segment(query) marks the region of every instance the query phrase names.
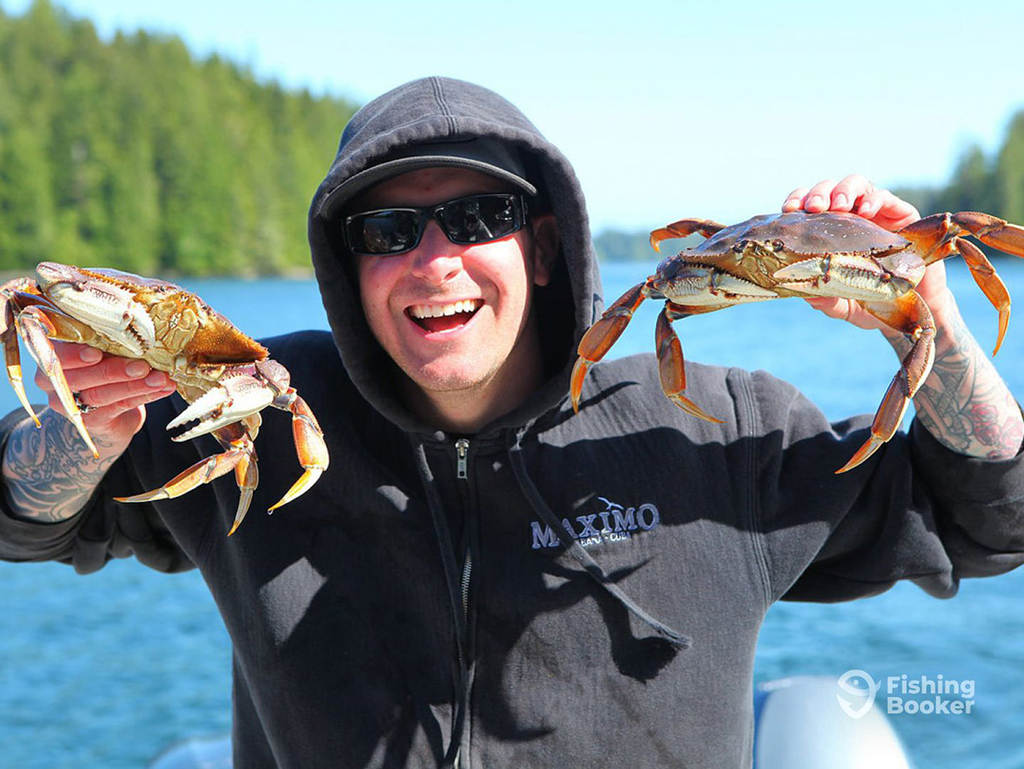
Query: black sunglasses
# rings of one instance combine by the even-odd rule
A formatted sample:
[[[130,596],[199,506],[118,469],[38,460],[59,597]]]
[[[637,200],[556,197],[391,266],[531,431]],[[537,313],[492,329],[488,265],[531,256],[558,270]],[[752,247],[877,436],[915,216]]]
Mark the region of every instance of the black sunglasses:
[[[467,196],[434,206],[384,209],[359,213],[345,217],[343,221],[343,230],[347,248],[354,254],[381,256],[398,255],[417,248],[429,220],[435,219],[450,242],[464,245],[489,242],[502,238],[518,231],[526,224],[528,210],[526,200],[519,193],[490,193]]]

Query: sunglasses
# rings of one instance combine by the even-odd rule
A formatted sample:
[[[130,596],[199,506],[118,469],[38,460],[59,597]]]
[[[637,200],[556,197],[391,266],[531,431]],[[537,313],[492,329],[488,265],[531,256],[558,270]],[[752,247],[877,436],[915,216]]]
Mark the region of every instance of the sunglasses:
[[[383,209],[360,213],[345,217],[343,221],[343,231],[347,247],[352,253],[361,255],[388,256],[402,254],[415,249],[419,244],[427,224],[434,219],[451,242],[464,245],[489,242],[505,237],[520,230],[526,223],[528,210],[526,200],[519,193],[492,193],[473,195],[449,201],[435,206]]]

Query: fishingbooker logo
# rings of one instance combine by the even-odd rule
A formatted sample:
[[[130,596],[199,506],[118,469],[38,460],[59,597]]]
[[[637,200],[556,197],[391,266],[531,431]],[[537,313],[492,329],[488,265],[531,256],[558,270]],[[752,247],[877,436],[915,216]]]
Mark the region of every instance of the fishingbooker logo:
[[[623,541],[629,539],[637,532],[654,530],[660,523],[660,514],[656,506],[650,503],[645,503],[636,508],[632,507],[626,508],[603,497],[597,497],[607,508],[594,514],[579,515],[572,519],[564,518],[560,521],[562,528],[567,535],[585,547],[611,542]],[[531,524],[533,549],[560,547],[562,532],[554,532],[550,526],[534,520]]]
[[[946,678],[941,674],[934,677],[926,675],[916,676],[891,675],[884,679],[884,692],[885,712],[890,715],[901,714],[944,714],[953,715],[970,714],[975,703],[975,681],[971,679],[956,679]],[[859,719],[869,711],[883,685],[882,681],[876,682],[865,670],[853,669],[844,673],[836,682],[841,692],[837,694],[837,701],[844,712],[852,718]],[[844,698],[843,693],[852,696]]]

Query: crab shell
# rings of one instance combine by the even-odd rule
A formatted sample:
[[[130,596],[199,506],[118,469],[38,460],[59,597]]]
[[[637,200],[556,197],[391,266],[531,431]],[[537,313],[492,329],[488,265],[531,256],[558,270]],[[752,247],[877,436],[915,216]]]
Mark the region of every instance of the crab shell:
[[[761,215],[722,229],[696,246],[664,259],[648,283],[647,298],[661,298],[685,304],[722,304],[713,293],[703,298],[696,296],[695,285],[701,276],[693,271],[693,265],[704,265],[752,284],[748,286],[719,277],[718,282],[725,294],[721,299],[736,302],[794,296],[822,295],[819,284],[838,279],[843,281],[842,297],[870,301],[896,297],[912,289],[924,276],[925,262],[910,249],[910,241],[859,216],[842,213],[811,215],[800,212]],[[784,269],[807,261],[805,268]],[[871,269],[865,258],[875,262],[878,269]]]

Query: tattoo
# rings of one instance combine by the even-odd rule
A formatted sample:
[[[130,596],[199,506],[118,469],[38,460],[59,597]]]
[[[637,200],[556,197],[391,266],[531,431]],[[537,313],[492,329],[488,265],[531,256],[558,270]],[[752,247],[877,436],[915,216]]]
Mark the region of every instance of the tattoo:
[[[950,324],[944,328],[945,338],[936,338],[936,356],[932,370],[914,398],[917,419],[945,446],[960,453],[993,459],[1006,459],[1017,454],[1024,436],[1024,422],[1016,402],[991,362],[967,328],[959,314],[954,312]],[[909,351],[911,342],[903,336],[888,338],[901,357]]]
[[[13,514],[23,519],[46,523],[58,522],[71,517],[83,507],[116,457],[96,460],[83,442],[72,424],[62,415],[46,409],[39,414],[41,425],[38,429],[28,418],[11,432],[4,455],[2,468],[5,500]],[[103,449],[103,442],[97,442],[97,447]]]

